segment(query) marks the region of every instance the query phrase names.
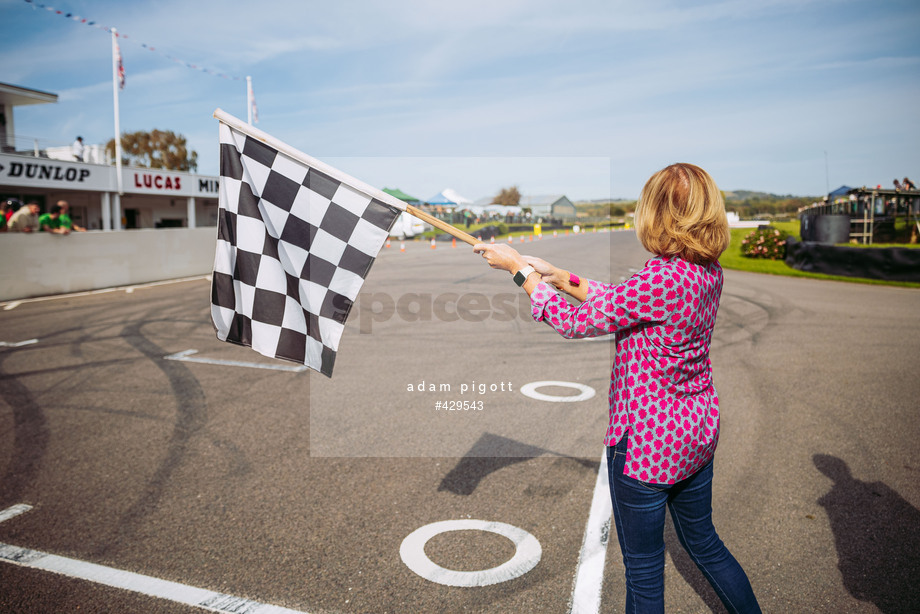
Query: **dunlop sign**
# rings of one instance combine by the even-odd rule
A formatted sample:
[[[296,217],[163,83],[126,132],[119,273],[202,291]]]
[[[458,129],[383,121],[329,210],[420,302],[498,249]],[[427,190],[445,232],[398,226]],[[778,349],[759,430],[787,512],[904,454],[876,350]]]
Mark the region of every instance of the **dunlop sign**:
[[[114,182],[114,169],[98,165],[75,163],[51,159],[20,156],[0,155],[0,185],[48,188],[63,188],[73,190],[109,191]]]

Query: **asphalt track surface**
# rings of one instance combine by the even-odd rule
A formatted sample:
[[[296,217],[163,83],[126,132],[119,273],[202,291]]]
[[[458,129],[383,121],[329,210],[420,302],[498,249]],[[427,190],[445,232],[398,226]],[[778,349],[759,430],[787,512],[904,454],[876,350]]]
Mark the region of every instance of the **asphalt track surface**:
[[[509,275],[490,270],[467,246],[410,244],[403,254],[395,241],[380,257],[349,320],[332,377],[212,363],[216,360],[288,365],[216,340],[209,318],[209,287],[206,279],[3,306],[0,318],[0,511],[25,503],[33,508],[0,523],[0,612],[197,612],[203,609],[21,564],[32,550],[309,613],[396,612],[569,612],[601,455],[612,347],[610,340],[566,341],[531,320]],[[920,294],[917,290],[727,272],[712,354],[724,415],[714,483],[714,519],[721,536],[746,570],[765,612],[915,612],[920,610],[920,423],[919,418]],[[464,519],[504,523],[530,533],[540,545],[541,559],[530,571],[483,586],[447,586],[415,574],[400,557],[400,546],[413,531],[437,522]],[[648,259],[630,232],[539,240],[516,247],[589,277],[620,281]],[[441,568],[470,571],[493,569],[516,555],[515,543],[491,531],[460,530],[435,534],[424,547],[425,556]],[[714,595],[667,527],[666,599],[668,612],[723,612]],[[622,562],[613,532],[602,569],[601,612],[622,612],[625,595]],[[520,393],[524,384],[549,380],[582,384],[598,393],[584,402],[537,401]],[[482,410],[437,411],[438,401],[482,401]],[[578,393],[572,387],[547,386],[539,391],[559,397]],[[210,363],[165,358],[189,350]],[[246,604],[219,611],[268,611]],[[431,383],[451,385],[451,392],[426,390]]]

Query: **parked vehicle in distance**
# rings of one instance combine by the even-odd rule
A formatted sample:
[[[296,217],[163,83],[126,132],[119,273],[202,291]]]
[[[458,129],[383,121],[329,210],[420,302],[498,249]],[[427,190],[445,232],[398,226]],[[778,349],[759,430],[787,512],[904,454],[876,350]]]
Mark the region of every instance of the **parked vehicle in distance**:
[[[399,239],[404,239],[413,237],[426,231],[432,229],[431,225],[428,224],[406,212],[402,212],[399,216],[390,231],[390,236]]]

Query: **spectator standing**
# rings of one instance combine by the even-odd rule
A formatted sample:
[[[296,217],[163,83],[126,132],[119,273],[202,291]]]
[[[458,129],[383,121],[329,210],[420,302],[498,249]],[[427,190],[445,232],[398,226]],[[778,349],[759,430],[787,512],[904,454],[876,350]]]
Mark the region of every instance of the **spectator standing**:
[[[83,140],[81,136],[77,136],[76,139],[72,145],[72,153],[75,160],[80,161],[84,161],[85,146],[84,148]]]
[[[916,185],[907,177],[905,177],[902,184],[904,189],[907,190],[914,190],[916,189]]]
[[[61,219],[61,209],[60,205],[56,204],[52,206],[51,211],[40,216],[38,220],[39,231],[57,234],[69,234],[71,228],[62,226]]]
[[[34,232],[39,230],[39,225],[38,216],[40,209],[38,204],[33,202],[22,207],[12,215],[13,216],[9,219],[8,228],[10,232]]]
[[[70,231],[85,232],[86,228],[78,225],[74,223],[69,215],[69,203],[65,200],[61,200],[56,203],[61,208],[60,219],[60,223],[61,227],[66,228]]]
[[[7,204],[11,201],[3,201],[0,205],[0,232],[5,232],[7,229],[7,215],[6,215],[9,204]]]

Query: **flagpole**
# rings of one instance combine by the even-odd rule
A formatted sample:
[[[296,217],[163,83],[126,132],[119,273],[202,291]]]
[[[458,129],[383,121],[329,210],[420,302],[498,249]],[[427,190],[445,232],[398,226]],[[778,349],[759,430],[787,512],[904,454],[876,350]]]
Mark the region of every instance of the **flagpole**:
[[[246,76],[247,90],[247,101],[248,123],[251,127],[253,124],[252,110],[253,102],[253,97],[251,76]]]
[[[432,225],[471,245],[476,245],[484,241],[475,237],[455,227],[450,224],[423,211],[411,205],[406,205],[406,212]]]
[[[122,175],[122,170],[121,166],[122,162],[121,149],[120,128],[119,95],[118,57],[119,53],[117,41],[117,32],[115,28],[111,28],[112,40],[113,85],[114,111],[115,149],[116,183],[119,196],[123,194]]]

